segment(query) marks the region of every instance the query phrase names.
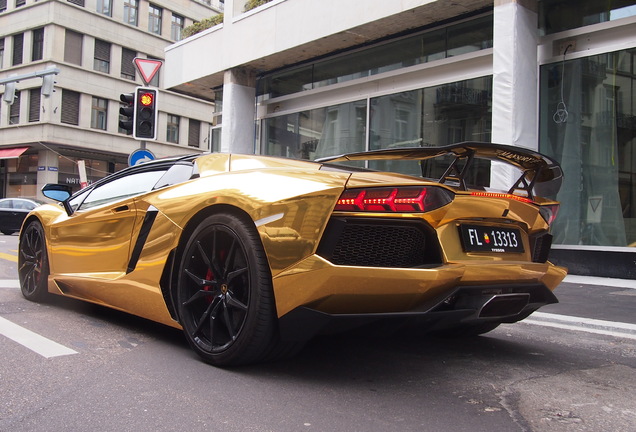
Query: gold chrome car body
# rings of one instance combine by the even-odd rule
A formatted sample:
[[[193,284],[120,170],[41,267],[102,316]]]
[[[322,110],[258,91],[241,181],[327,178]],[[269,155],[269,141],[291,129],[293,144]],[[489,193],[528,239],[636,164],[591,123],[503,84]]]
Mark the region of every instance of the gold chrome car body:
[[[181,164],[175,179],[142,192],[110,196],[87,205],[86,196],[115,180],[107,179],[80,192],[62,205],[43,205],[27,217],[21,235],[21,284],[39,283],[28,271],[30,238],[24,227],[42,226],[48,266],[47,287],[49,292],[97,303],[181,329],[184,302],[178,300],[175,287],[183,277],[184,250],[193,251],[189,239],[199,233],[200,225],[219,212],[252,224],[263,251],[272,293],[275,315],[281,326],[274,331],[276,339],[303,339],[328,328],[339,318],[359,318],[361,323],[373,319],[417,316],[450,318],[450,327],[468,324],[511,322],[522,319],[540,306],[557,300],[550,293],[567,273],[544,258],[536,260],[537,235],[546,236],[550,226],[537,209],[558,203],[531,195],[532,180],[551,180],[532,173],[525,191],[528,199],[514,199],[515,193],[474,195],[469,188],[438,182],[405,175],[335,167],[318,163],[249,155],[214,154],[147,164],[145,168],[134,167],[113,177],[123,181],[143,169],[150,172],[154,167]],[[334,263],[330,258],[330,238],[336,236],[339,224],[366,223],[372,231],[387,226],[416,231],[433,251],[427,261],[410,267]],[[426,187],[440,188],[450,201],[430,211],[345,211],[335,207],[346,189],[370,189],[389,186],[393,188]],[[466,251],[460,232],[461,224],[516,230],[523,251]],[[498,306],[488,306],[492,300],[519,303],[514,314],[498,315]],[[513,149],[502,146],[471,146],[479,152],[494,148],[507,152]],[[243,360],[214,359],[202,355],[206,360],[216,364],[232,364]],[[397,156],[422,160],[430,155],[407,155],[404,151]],[[220,270],[213,265],[206,279],[214,279]],[[470,302],[477,302],[477,314],[466,312]],[[510,158],[514,162],[526,154],[521,150]],[[237,336],[248,331],[237,326]],[[220,296],[225,295],[228,287],[224,283]],[[229,342],[217,351],[228,351]],[[486,306],[493,310],[479,316]],[[381,253],[383,244],[373,246]],[[247,361],[262,357],[252,355]]]

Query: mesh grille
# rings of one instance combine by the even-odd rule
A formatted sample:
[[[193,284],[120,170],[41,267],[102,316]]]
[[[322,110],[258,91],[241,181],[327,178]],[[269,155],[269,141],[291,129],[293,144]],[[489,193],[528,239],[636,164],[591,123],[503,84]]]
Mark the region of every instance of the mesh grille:
[[[339,265],[404,268],[413,267],[440,262],[437,241],[432,239],[432,235],[425,230],[420,224],[399,224],[347,223],[331,224],[326,233],[328,246],[319,248],[320,254],[334,264]]]

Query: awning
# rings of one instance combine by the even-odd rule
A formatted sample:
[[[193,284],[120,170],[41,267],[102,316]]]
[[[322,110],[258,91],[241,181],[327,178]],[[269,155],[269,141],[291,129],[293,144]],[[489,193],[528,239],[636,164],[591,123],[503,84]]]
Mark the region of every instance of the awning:
[[[22,155],[25,151],[29,149],[29,147],[16,147],[14,148],[0,148],[0,159],[7,159],[16,158]]]

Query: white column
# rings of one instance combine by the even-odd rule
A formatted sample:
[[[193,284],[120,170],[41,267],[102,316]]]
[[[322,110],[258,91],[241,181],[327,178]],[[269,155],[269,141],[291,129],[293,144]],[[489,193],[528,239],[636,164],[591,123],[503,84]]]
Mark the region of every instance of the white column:
[[[223,90],[223,108],[222,127],[221,152],[226,152],[252,154],[255,152],[255,99],[256,95],[255,76],[251,71],[236,68],[225,72]]]
[[[538,77],[537,48],[538,44],[537,25],[538,18],[536,0],[495,0],[494,15],[492,130],[492,142],[534,149],[538,149]],[[503,167],[496,167],[493,171],[493,186],[502,185],[510,186],[513,172]]]
[[[40,150],[38,154],[37,188],[38,199],[43,200],[45,199],[41,192],[42,187],[48,183],[58,183],[58,176],[59,160],[57,154],[49,150]]]

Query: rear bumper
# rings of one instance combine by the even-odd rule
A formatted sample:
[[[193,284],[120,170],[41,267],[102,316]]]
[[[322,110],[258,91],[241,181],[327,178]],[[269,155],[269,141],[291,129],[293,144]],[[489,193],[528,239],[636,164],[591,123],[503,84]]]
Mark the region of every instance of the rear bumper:
[[[305,339],[316,334],[345,330],[381,320],[394,321],[417,321],[434,330],[458,325],[485,322],[515,322],[523,319],[544,305],[558,302],[552,291],[566,275],[565,269],[546,263],[472,261],[444,265],[434,268],[417,268],[405,269],[335,266],[318,256],[313,256],[274,278],[274,289],[282,337],[286,339]]]
[[[381,321],[390,325],[398,325],[415,324],[432,331],[445,329],[468,324],[476,324],[488,322],[509,323],[520,321],[544,305],[559,302],[547,287],[540,285],[519,285],[491,287],[462,287],[454,290],[444,298],[434,300],[430,309],[388,313],[338,314],[325,313],[305,306],[297,308],[280,318],[279,324],[282,338],[286,340],[305,340],[318,334],[344,331]]]

